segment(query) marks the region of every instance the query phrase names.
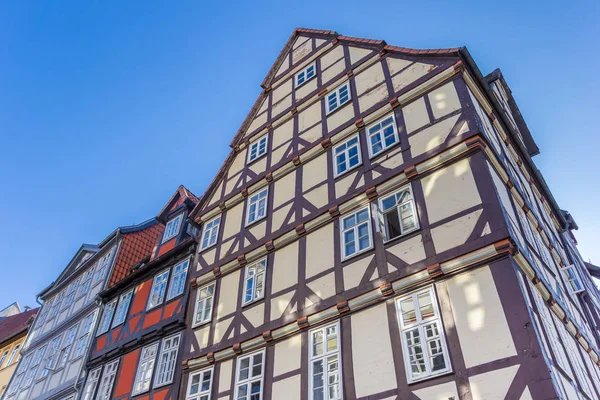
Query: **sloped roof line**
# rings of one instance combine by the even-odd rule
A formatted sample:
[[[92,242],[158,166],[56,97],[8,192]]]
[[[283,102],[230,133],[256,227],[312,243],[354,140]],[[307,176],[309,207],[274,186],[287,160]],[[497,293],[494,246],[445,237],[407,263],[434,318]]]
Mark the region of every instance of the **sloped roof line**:
[[[14,337],[27,329],[29,325],[31,319],[36,315],[40,308],[35,308],[22,312],[18,314],[7,317],[0,321],[0,344],[1,344]]]
[[[190,199],[196,206],[199,203],[200,199],[188,189],[183,185],[179,185],[175,192],[165,204],[157,215],[156,219],[162,222],[165,221],[161,221],[171,208],[173,203],[178,197]]]

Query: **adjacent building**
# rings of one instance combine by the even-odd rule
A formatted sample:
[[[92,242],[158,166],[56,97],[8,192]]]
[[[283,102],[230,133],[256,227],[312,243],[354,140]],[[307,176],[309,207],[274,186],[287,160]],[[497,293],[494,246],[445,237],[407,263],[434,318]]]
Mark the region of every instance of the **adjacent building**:
[[[188,220],[188,213],[198,204],[198,198],[181,185],[156,218],[165,227],[163,233],[154,240],[152,251],[147,251],[140,263],[115,266],[109,280],[109,287],[98,294],[103,304],[99,323],[95,333],[87,367],[87,379],[80,398],[85,400],[124,399],[134,398],[142,400],[179,400],[184,337],[183,330],[186,324],[187,297],[190,286],[186,277],[196,249],[196,225]]]
[[[499,69],[484,77],[465,48],[417,50],[389,45],[384,41],[346,37],[331,31],[296,29],[261,84],[263,90],[233,140],[229,156],[189,217],[201,226],[197,254],[189,271],[193,289],[189,298],[180,399],[264,399],[495,399],[600,398],[598,322],[599,295],[575,246],[570,226],[531,158],[540,152]]]
[[[99,307],[96,301],[96,295],[106,288],[109,277],[115,276],[114,270],[122,271],[142,260],[144,254],[150,252],[164,228],[157,220],[153,219],[139,225],[119,228],[112,232],[107,238],[97,245],[83,244],[58,278],[38,295],[43,305],[33,325],[21,350],[21,359],[3,397],[4,400],[48,399],[65,400],[73,400],[79,397],[80,390],[84,377],[83,371],[98,319]]]
[[[20,352],[30,327],[39,309],[31,309],[27,308],[22,312],[18,303],[14,303],[0,312],[0,398],[1,398],[15,370],[20,357]]]

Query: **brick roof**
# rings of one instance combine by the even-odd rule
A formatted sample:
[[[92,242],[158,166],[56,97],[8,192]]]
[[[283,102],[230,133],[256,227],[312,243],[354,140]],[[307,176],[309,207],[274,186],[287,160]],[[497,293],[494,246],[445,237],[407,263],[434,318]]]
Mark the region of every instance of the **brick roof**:
[[[0,321],[0,343],[5,341],[18,334],[28,328],[31,321],[36,315],[40,308],[36,308],[11,316],[5,318]]]
[[[162,236],[165,226],[161,223],[156,223],[143,229],[122,234],[122,239],[115,264],[109,280],[108,286],[111,286],[128,276],[132,271],[133,267],[151,255],[152,251],[158,240]]]

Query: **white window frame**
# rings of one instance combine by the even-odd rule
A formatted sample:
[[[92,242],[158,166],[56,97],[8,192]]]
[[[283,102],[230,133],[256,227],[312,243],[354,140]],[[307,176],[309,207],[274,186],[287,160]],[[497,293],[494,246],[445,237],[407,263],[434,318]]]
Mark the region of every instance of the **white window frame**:
[[[148,299],[148,303],[146,309],[149,310],[163,304],[164,300],[167,290],[169,279],[170,273],[170,269],[167,269],[154,276],[152,286],[150,290],[150,294]],[[156,300],[154,297],[155,285],[161,285],[164,280],[164,289],[159,289]]]
[[[269,136],[267,132],[266,134],[256,140],[252,142],[248,145],[248,149],[247,164],[251,163],[265,156],[268,152],[268,138]],[[254,156],[253,153],[254,149],[255,151]],[[263,149],[261,152],[261,148]]]
[[[66,295],[63,299],[61,307],[63,310],[66,309],[72,305],[73,303],[74,298],[78,288],[79,279],[78,279],[71,283],[70,283],[65,292]]]
[[[362,165],[362,159],[361,148],[360,135],[356,134],[343,142],[339,144],[334,147],[332,152],[334,171],[334,177],[341,176],[355,169]],[[357,142],[356,144],[358,159],[358,163],[353,166],[348,165],[350,160],[348,143],[356,138]],[[338,171],[338,164],[337,157],[342,154],[346,155],[345,156],[344,166],[345,164],[347,168],[343,171]],[[338,154],[338,149],[343,146],[347,147]]]
[[[373,240],[373,233],[371,223],[371,214],[370,207],[367,206],[347,214],[342,215],[340,218],[340,225],[339,227],[340,231],[341,247],[342,261],[349,259],[372,249],[374,241]],[[362,225],[365,221],[354,225],[350,228],[344,229],[344,220],[352,216],[356,216],[356,215],[365,210],[367,210],[367,218],[366,220],[368,232],[369,244],[366,248],[362,249],[363,250],[358,249],[358,225]],[[355,252],[351,254],[346,254],[344,234],[350,230],[354,231],[355,242],[357,243]]]
[[[111,329],[112,329],[122,324],[126,321],[129,309],[133,295],[133,289],[126,292],[119,297],[118,304],[113,314],[113,320],[111,325]]]
[[[245,273],[243,290],[242,299],[242,306],[244,306],[260,300],[264,298],[265,291],[266,285],[267,263],[267,257],[247,265],[245,268]],[[257,295],[257,277],[262,277],[262,291]],[[251,297],[248,301],[246,297],[248,289],[251,291]],[[257,274],[256,271],[262,264],[263,270]],[[250,281],[252,281],[250,289],[248,286]],[[250,275],[251,271],[255,271],[251,277]]]
[[[118,298],[116,298],[111,301],[105,304],[102,312],[102,316],[98,325],[96,336],[99,336],[107,332],[111,329],[111,324],[118,302]]]
[[[36,350],[32,357],[26,373],[25,374],[22,384],[23,384],[23,388],[31,386],[37,378],[36,376],[38,373],[39,366],[42,365],[47,347],[47,344],[45,344]]]
[[[568,289],[570,294],[576,294],[585,291],[585,288],[581,279],[579,272],[574,264],[572,264],[560,269],[566,282],[566,285]],[[575,287],[576,284],[579,288]]]
[[[210,367],[194,373],[190,374],[188,383],[188,387],[186,393],[186,400],[211,400],[213,378],[214,376],[214,368]],[[205,374],[210,373],[209,381],[209,385],[208,389],[202,390],[202,384],[205,380]],[[197,385],[197,393],[191,393],[193,385]],[[197,383],[193,384],[193,381],[196,376],[200,377]]]
[[[206,285],[197,289],[195,306],[194,313],[193,327],[196,327],[211,321],[214,307],[214,300],[216,283],[214,281]],[[201,293],[205,290],[207,294],[205,297],[201,297]],[[197,319],[200,314],[200,320]],[[210,293],[208,292],[213,291]]]
[[[177,360],[179,347],[181,346],[181,333],[162,339],[161,347],[157,363],[157,370],[154,379],[154,388],[156,388],[171,384],[173,382],[175,371],[177,367]],[[170,343],[168,348],[167,345],[169,341],[176,342],[176,344]],[[168,374],[167,376],[163,376],[163,374]]]
[[[217,241],[220,225],[221,219],[221,215],[218,216],[204,223],[202,230],[201,240],[200,247],[200,251],[211,247],[215,245]]]
[[[370,159],[375,157],[386,151],[386,150],[395,146],[399,144],[399,138],[397,125],[394,112],[391,113],[372,123],[367,126],[365,130],[369,155]],[[390,118],[391,115],[392,121],[391,125],[393,128],[394,143],[387,145],[385,139],[384,129],[382,126],[377,130],[372,133],[369,131],[377,125]],[[380,136],[382,149],[375,153],[374,154],[372,144],[371,137],[377,134],[381,135]]]
[[[68,329],[63,337],[61,344],[61,348],[59,354],[56,368],[57,370],[63,368],[66,364],[69,357],[72,349],[75,342],[75,337],[76,339],[79,324],[77,323]]]
[[[94,286],[103,281],[106,276],[107,272],[109,268],[113,253],[114,248],[112,248],[96,263],[95,270],[96,268],[95,275],[93,281]]]
[[[295,85],[296,89],[317,76],[316,69],[316,62],[313,62],[306,67],[300,71],[295,75]],[[308,73],[311,68],[312,68],[312,75],[309,77],[307,77]],[[300,80],[301,74],[303,78],[303,82],[299,82]]]
[[[253,383],[260,382],[260,387],[259,400],[262,400],[264,391],[264,377],[266,357],[265,356],[265,350],[263,349],[237,358],[235,372],[235,394],[234,398],[238,400],[250,400],[251,391],[250,390]],[[254,365],[254,356],[260,354],[261,354],[261,372],[259,376],[250,376]],[[240,369],[242,361],[249,358],[248,374],[248,378],[244,379],[240,379]],[[241,386],[245,386],[246,385],[248,386],[248,390],[244,398],[240,398],[238,393]]]
[[[434,288],[432,286],[395,298],[397,317],[400,331],[404,363],[408,383],[418,382],[452,372],[451,362],[446,340],[445,333],[441,317],[437,296]],[[408,345],[405,333],[414,329],[418,329],[421,346],[424,357],[426,371],[423,376],[413,377],[409,353]],[[446,368],[433,372],[431,370],[429,349],[427,345],[426,336],[424,332],[424,326],[436,324],[439,335],[439,339]],[[420,313],[418,300],[418,296],[428,292],[432,302],[433,316],[424,320]],[[407,299],[412,299],[415,315],[415,322],[405,324],[403,319],[402,312],[401,303]]]
[[[416,204],[411,184],[408,184],[393,192],[380,197],[377,204],[377,229],[382,235],[385,243],[396,239],[418,230],[420,227]],[[400,235],[391,238],[389,232],[389,225],[387,219],[385,218],[386,214],[393,212],[394,207],[398,217],[401,231]],[[402,223],[401,207],[408,204],[410,206],[415,222],[415,226],[409,229],[405,229]],[[391,197],[396,197],[397,194],[408,191],[410,195],[410,199],[398,204],[397,199],[396,200],[396,205],[386,210],[383,207],[383,202]]]
[[[343,386],[342,363],[341,340],[340,324],[338,320],[336,322],[314,329],[309,332],[309,383],[309,399],[314,400],[314,363],[321,361],[323,366],[322,375],[323,373],[323,399],[338,400],[343,399]],[[329,398],[329,360],[336,356],[338,367],[337,371],[338,379],[337,383],[339,396],[334,398]],[[335,350],[326,350],[327,340],[327,331],[331,328],[335,328],[337,341],[337,346]],[[323,340],[321,344],[323,346],[321,354],[314,355],[315,344],[314,337],[316,332],[321,332]]]
[[[83,297],[83,296],[87,295],[88,292],[91,285],[94,274],[94,268],[93,266],[83,273],[81,279],[81,283],[79,284],[78,291],[76,297],[79,298]]]
[[[350,83],[351,82],[347,81],[340,85],[334,90],[331,92],[326,94],[324,99],[326,108],[326,113],[327,115],[339,109],[346,104],[350,103],[352,99],[351,92]],[[347,89],[347,93],[348,97],[346,101],[340,104],[340,93],[345,86]],[[329,100],[331,96],[335,96],[335,105],[332,109]]]
[[[95,319],[98,311],[94,311],[86,316],[81,324],[80,328],[76,342],[74,353],[72,358],[75,359],[84,355],[85,355],[90,336],[91,337],[94,326]]]
[[[187,282],[186,280],[190,262],[190,258],[188,258],[176,264],[172,269],[169,286],[168,289],[166,302],[182,295],[185,291],[186,286]],[[177,268],[181,266],[183,267],[178,272],[177,269]]]
[[[82,396],[81,400],[91,400],[94,398],[97,386],[100,379],[101,372],[103,367],[99,367],[90,371],[87,377],[85,385],[82,392]]]
[[[20,343],[16,345],[15,346],[12,350],[11,354],[8,360],[7,365],[8,366],[12,365],[13,363],[17,361],[16,355],[17,357],[17,353],[21,347],[21,343]]]
[[[47,320],[49,321],[56,317],[58,314],[61,307],[64,291],[63,291],[59,293],[52,299],[52,307],[49,312],[49,314]]]
[[[10,397],[18,391],[23,381],[25,374],[29,367],[29,365],[33,355],[34,354],[30,353],[23,358],[23,362],[19,365],[15,373],[15,377],[10,382],[10,384],[6,390],[6,397]]]
[[[98,400],[110,400],[112,393],[116,376],[119,366],[120,359],[118,357],[117,359],[104,365],[103,370],[102,376],[95,399]],[[111,369],[108,372],[107,369]]]
[[[0,358],[0,370],[3,366],[4,362],[7,358],[10,352],[10,350],[6,350],[2,355]]]
[[[139,363],[138,362],[132,393],[133,396],[141,394],[149,391],[151,387],[153,374],[160,342],[158,341],[147,346],[143,347],[141,351]],[[141,384],[143,385],[139,388],[137,387]],[[147,384],[146,389],[144,386]]]
[[[268,186],[263,189],[253,194],[249,195],[247,199],[247,203],[245,223],[246,227],[256,223],[262,219],[266,218],[268,209],[268,199],[269,197]],[[251,214],[250,210],[253,205],[255,205],[255,211],[256,215],[252,221],[250,219]],[[264,212],[262,216],[258,214],[260,207],[260,203],[264,200]],[[263,197],[261,197],[263,193],[265,193]]]
[[[55,371],[58,363],[58,358],[60,350],[60,346],[62,339],[62,334],[50,340],[49,347],[46,352],[46,356],[44,360],[44,364],[43,368],[40,372],[39,378],[45,378],[48,374],[49,371]]]
[[[183,217],[183,213],[180,214],[173,218],[168,221],[164,231],[162,241],[161,239],[161,244],[163,244],[174,237],[180,232],[182,224]],[[175,225],[175,228],[172,226]]]

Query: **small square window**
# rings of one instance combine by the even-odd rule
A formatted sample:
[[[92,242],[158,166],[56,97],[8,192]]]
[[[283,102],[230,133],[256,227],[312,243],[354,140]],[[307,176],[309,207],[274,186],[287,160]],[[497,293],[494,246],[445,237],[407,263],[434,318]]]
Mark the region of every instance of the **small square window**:
[[[419,226],[414,199],[412,193],[411,186],[407,185],[398,191],[379,200],[378,215],[377,214],[378,226],[378,230],[384,236],[384,240],[387,241],[411,232],[417,230]]]
[[[335,177],[339,176],[361,164],[360,140],[358,134],[343,143],[335,147],[333,151],[335,168]]]
[[[182,222],[183,214],[179,214],[179,215],[169,221],[168,222],[165,228],[165,230],[163,236],[162,243],[164,243],[174,237],[179,233],[181,222]]]
[[[259,192],[254,194],[249,197],[248,202],[246,213],[246,226],[251,224],[262,219],[266,216],[267,199],[268,191],[268,187]]]
[[[211,398],[212,383],[213,373],[213,368],[209,368],[196,373],[190,374],[187,393],[186,400],[210,400]]]
[[[247,266],[245,276],[245,290],[243,302],[244,305],[264,297],[264,293],[266,269],[266,259],[263,260]]]
[[[266,154],[267,150],[268,140],[268,133],[259,139],[253,142],[249,145],[248,156],[248,163],[249,163],[261,157]]]
[[[340,227],[342,239],[342,250],[343,258],[346,259],[369,249],[373,246],[371,231],[371,226],[369,208],[365,206],[365,208],[346,216],[341,219],[341,225]]]
[[[351,98],[349,82],[345,83],[332,92],[326,95],[326,104],[327,114],[329,114],[348,102]]]
[[[215,218],[205,223],[204,224],[201,237],[201,251],[212,246],[216,243],[219,230],[221,216],[220,215]]]
[[[368,126],[366,130],[368,140],[369,154],[371,158],[375,156],[399,142],[397,128],[394,115],[392,114]]]
[[[315,71],[316,71],[315,63],[313,63],[298,73],[296,75],[296,88],[300,86],[311,79],[316,75]]]

